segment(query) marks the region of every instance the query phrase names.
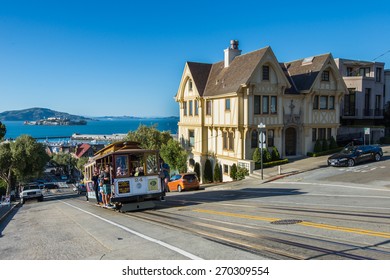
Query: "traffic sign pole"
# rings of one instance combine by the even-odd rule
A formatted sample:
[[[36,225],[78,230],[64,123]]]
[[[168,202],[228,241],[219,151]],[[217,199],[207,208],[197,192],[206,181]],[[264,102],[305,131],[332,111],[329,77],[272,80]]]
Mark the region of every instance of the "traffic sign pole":
[[[261,122],[258,126],[259,130],[259,142],[261,153],[261,178],[263,181],[263,146],[265,143],[265,135],[263,131],[267,127],[262,123]]]

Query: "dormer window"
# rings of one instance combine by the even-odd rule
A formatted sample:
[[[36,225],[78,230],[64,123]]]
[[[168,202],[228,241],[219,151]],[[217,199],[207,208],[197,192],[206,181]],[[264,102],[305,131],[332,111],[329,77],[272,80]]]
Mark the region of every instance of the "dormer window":
[[[191,79],[188,81],[188,87],[189,91],[192,91],[193,89],[193,83]]]
[[[263,65],[262,68],[262,80],[269,80],[269,66],[265,65]]]
[[[329,71],[323,71],[322,74],[322,81],[329,81],[330,74]]]

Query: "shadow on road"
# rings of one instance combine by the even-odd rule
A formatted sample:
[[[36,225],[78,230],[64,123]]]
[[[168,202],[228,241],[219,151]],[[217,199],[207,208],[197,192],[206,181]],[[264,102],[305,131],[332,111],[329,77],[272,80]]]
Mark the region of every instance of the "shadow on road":
[[[184,193],[170,193],[166,198],[166,202],[157,202],[157,209],[161,208],[178,207],[197,205],[206,203],[221,202],[233,201],[267,197],[299,195],[306,194],[306,192],[303,192],[298,189],[290,188],[243,188],[245,189],[233,190],[226,190],[204,191],[201,190],[192,192]]]

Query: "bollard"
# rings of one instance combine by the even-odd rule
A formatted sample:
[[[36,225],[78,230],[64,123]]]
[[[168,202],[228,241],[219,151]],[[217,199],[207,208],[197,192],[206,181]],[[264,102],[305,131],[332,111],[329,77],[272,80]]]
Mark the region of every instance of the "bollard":
[[[279,175],[283,174],[281,172],[281,166],[279,164],[278,169],[278,175]]]

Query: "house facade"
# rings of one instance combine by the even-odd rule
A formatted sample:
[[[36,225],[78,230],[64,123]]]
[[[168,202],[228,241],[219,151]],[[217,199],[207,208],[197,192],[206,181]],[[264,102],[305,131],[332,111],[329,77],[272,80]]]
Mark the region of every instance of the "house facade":
[[[232,40],[230,46],[224,52],[224,60],[213,64],[186,62],[178,90],[175,98],[180,107],[180,120],[178,126],[178,137],[183,147],[187,148],[193,161],[200,163],[202,172],[207,158],[221,166],[224,181],[230,180],[230,167],[234,164],[253,170],[252,152],[259,146],[259,124],[265,124],[264,132],[268,149],[276,147],[282,157],[302,155],[312,151],[316,140],[335,137],[339,126],[340,105],[347,89],[331,54],[315,56],[290,62],[280,63],[269,46],[243,55],[238,47],[238,41]]]
[[[384,97],[384,101],[385,107],[387,103],[390,102],[390,69],[386,69],[385,72],[385,84]]]
[[[377,142],[380,138],[384,136],[384,128],[379,126],[383,125],[383,112],[386,101],[385,88],[385,83],[386,77],[384,68],[385,64],[381,62],[373,62],[338,58],[335,61],[348,89],[347,93],[341,104],[341,126],[338,134],[340,138],[361,138],[366,137],[364,134],[364,127],[371,127],[370,142]]]

